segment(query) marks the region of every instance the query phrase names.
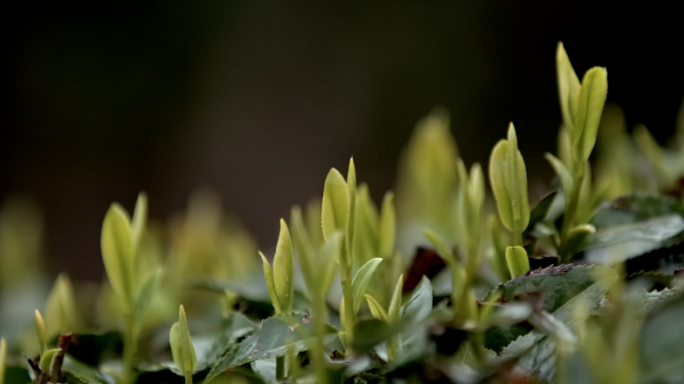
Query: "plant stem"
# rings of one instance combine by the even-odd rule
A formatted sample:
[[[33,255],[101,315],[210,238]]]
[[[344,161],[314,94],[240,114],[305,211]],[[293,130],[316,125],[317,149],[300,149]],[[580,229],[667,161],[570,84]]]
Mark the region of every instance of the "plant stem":
[[[285,379],[285,356],[277,356],[276,359],[276,379],[277,381],[281,381]]]
[[[456,321],[458,318],[458,312],[460,309],[460,294],[462,293],[457,290],[458,285],[460,276],[458,274],[458,267],[455,262],[449,262],[448,268],[450,268],[452,281],[451,304],[454,317],[453,316],[453,321]]]
[[[185,377],[185,384],[193,384],[192,375],[193,374],[186,374]]]
[[[516,246],[523,246],[523,242],[522,231],[515,231],[514,234],[514,238],[513,245]]]
[[[574,226],[581,192],[581,189],[585,174],[585,166],[583,163],[575,174],[573,187],[571,192],[571,196],[566,196],[566,206],[565,215],[563,221],[563,226],[561,232],[561,237],[559,253],[562,263],[570,263],[572,255],[568,253],[571,251],[568,249],[569,233]]]
[[[343,322],[344,325],[343,330],[345,333],[345,346],[347,355],[351,355],[351,343],[353,339],[353,333],[355,321],[352,280],[351,275],[351,266],[343,266],[341,269],[341,281],[343,293],[345,318]]]
[[[126,314],[124,317],[124,335],[123,358],[124,369],[123,374],[123,384],[132,384],[135,380],[135,376],[133,370],[134,361],[137,348],[136,341],[134,336],[133,323],[134,322],[132,314]]]
[[[322,294],[314,293],[315,296],[312,301],[312,312],[316,337],[314,344],[311,358],[314,365],[317,378],[317,383],[323,384],[327,384],[328,381],[327,372],[325,365],[325,360],[323,359],[324,349],[325,326],[327,318],[327,314],[325,298]]]

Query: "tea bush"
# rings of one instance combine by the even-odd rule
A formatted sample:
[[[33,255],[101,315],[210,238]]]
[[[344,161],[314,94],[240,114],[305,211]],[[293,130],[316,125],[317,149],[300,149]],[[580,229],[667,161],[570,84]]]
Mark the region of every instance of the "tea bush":
[[[387,192],[379,207],[371,200],[368,186],[358,182],[353,158],[345,175],[332,168],[323,183],[322,198],[292,210],[289,220],[282,220],[274,255],[258,252],[254,241],[235,219],[222,214],[217,198],[206,192],[193,197],[186,213],[165,225],[147,219],[148,196],[141,192],[131,215],[116,202],[106,211],[101,234],[101,252],[108,279],[98,287],[74,285],[66,275],[59,275],[43,306],[34,312],[35,326],[27,324],[33,306],[45,299],[39,246],[42,228],[39,214],[26,201],[7,202],[0,213],[1,332],[6,338],[0,344],[0,383],[282,383],[684,383],[684,303],[682,271],[684,256],[684,123],[669,148],[662,148],[642,125],[628,135],[620,108],[606,104],[607,69],[592,67],[579,79],[561,43],[556,58],[561,120],[556,153],[545,156],[558,177],[549,184],[547,194],[530,207],[525,165],[513,123],[491,152],[488,175],[494,199],[487,198],[483,168],[475,163],[468,171],[449,132],[447,113],[438,109],[419,122],[401,161],[397,193]],[[593,169],[588,162],[597,147]]]

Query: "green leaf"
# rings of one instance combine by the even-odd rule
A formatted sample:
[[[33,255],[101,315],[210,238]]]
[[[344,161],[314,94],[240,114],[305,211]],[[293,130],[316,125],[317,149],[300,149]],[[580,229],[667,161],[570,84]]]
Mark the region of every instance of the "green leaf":
[[[185,312],[181,304],[179,311],[179,322],[174,323],[170,332],[170,343],[174,362],[178,368],[185,376],[190,375],[194,372],[197,365],[197,360],[190,336],[187,323]]]
[[[635,142],[646,157],[652,168],[659,182],[669,187],[669,184],[672,180],[662,149],[650,132],[643,124],[639,124],[634,130],[633,134]]]
[[[386,311],[382,307],[382,306],[375,298],[368,294],[364,295],[368,303],[371,313],[373,317],[385,323],[389,323],[388,319],[388,315]]]
[[[293,308],[294,288],[294,268],[292,244],[289,231],[286,222],[281,219],[280,224],[280,232],[273,263],[273,271],[274,285],[277,296],[280,303],[280,308],[282,312],[287,313],[291,312]]]
[[[506,259],[508,267],[512,277],[520,276],[529,271],[530,267],[529,260],[528,256],[524,248],[520,246],[515,246],[511,247],[509,246],[506,250]]]
[[[353,158],[351,158],[349,164],[347,178],[348,197],[347,222],[345,235],[346,247],[347,251],[346,254],[347,258],[346,262],[348,266],[352,267],[352,256],[355,232],[356,193],[357,189],[356,184],[356,173]]]
[[[50,369],[52,361],[54,357],[57,353],[61,351],[61,349],[57,348],[56,349],[52,349],[48,350],[41,354],[40,359],[40,368],[43,372],[48,373],[50,372]]]
[[[276,378],[276,358],[268,358],[270,359],[265,359],[253,361],[250,366],[255,374],[265,383],[272,384],[277,384],[280,382],[274,378]],[[286,371],[287,373],[287,366]]]
[[[315,288],[312,288],[327,298],[327,296],[335,277],[339,265],[338,262],[340,258],[341,246],[343,238],[343,234],[340,232],[336,232],[323,244],[318,261],[317,268],[318,273]]]
[[[394,205],[394,194],[391,192],[387,192],[384,197],[381,210],[379,224],[379,256],[383,258],[391,257],[394,247],[396,228],[396,217]]]
[[[583,78],[577,109],[574,121],[575,127],[575,131],[572,135],[573,146],[579,155],[577,161],[583,162],[587,161],[592,151],[596,141],[599,125],[607,94],[607,72],[605,68],[599,67],[595,67],[587,71]]]
[[[122,301],[125,309],[129,313],[132,309],[135,291],[134,262],[133,242],[132,244],[130,221],[128,215],[122,207],[118,203],[113,203],[110,207],[104,219],[101,236],[101,249],[104,263],[110,283],[116,293]]]
[[[23,384],[33,382],[26,368],[18,366],[3,366],[2,360],[0,360],[0,384],[11,384],[15,383],[19,384]],[[0,351],[0,359],[2,356],[2,351]],[[4,367],[4,373],[2,372]]]
[[[307,287],[310,292],[316,288],[316,260],[313,254],[313,247],[307,231],[302,213],[300,208],[296,206],[292,209],[290,223],[291,229],[291,233],[295,251],[298,258]]]
[[[238,346],[228,351],[214,366],[203,382],[208,383],[226,370],[258,360],[272,358],[285,355],[287,351],[287,344],[291,343],[296,353],[308,350],[309,346],[309,340],[314,334],[313,324],[309,320],[308,315],[299,314],[277,315],[263,321],[261,330],[243,340]],[[334,341],[337,337],[337,330],[330,326],[326,326],[326,335],[323,341],[327,344]]]
[[[131,223],[131,235],[133,243],[134,252],[138,249],[142,237],[145,230],[147,220],[148,212],[148,201],[146,193],[142,192],[138,195]]]
[[[456,143],[449,130],[449,116],[447,111],[443,109],[435,109],[417,124],[407,147],[402,157],[398,174],[397,203],[397,210],[403,218],[418,221],[420,226],[431,226],[441,230],[451,231],[453,227],[452,211],[449,209],[457,183],[454,165],[458,157],[458,151]],[[406,242],[405,239],[398,238],[398,242]]]
[[[559,177],[561,181],[561,185],[565,196],[571,196],[572,191],[574,183],[574,179],[571,173],[562,161],[551,154],[546,152],[545,157],[554,169],[555,172]]]
[[[553,204],[554,200],[558,194],[558,191],[552,191],[540,200],[536,205],[530,212],[530,220],[524,234],[528,234],[533,231],[536,224],[545,220],[548,213]]]
[[[358,187],[356,195],[355,230],[354,245],[354,253],[355,263],[361,265],[374,257],[379,257],[378,248],[379,250],[378,225],[378,214],[376,209],[370,198],[367,185],[363,184]]]
[[[329,171],[325,181],[322,203],[322,225],[324,238],[327,240],[335,231],[340,230],[344,232],[346,229],[348,217],[349,197],[347,188],[347,184],[342,175],[334,168]]]
[[[649,313],[663,306],[672,301],[681,295],[681,289],[673,288],[674,289],[666,288],[662,290],[654,290],[650,292],[645,291],[638,294],[634,299],[636,302],[642,313]]]
[[[48,339],[46,330],[46,326],[43,318],[39,311],[36,309],[34,313],[36,330],[40,347],[40,352],[41,354],[47,351],[47,341]]]
[[[560,104],[564,123],[569,131],[574,131],[574,117],[576,113],[581,87],[579,80],[572,66],[562,43],[559,42],[557,48],[556,59],[558,87]]]
[[[503,302],[513,302],[522,295],[533,292],[544,291],[544,310],[566,323],[572,319],[572,311],[576,303],[584,303],[592,307],[597,307],[604,294],[617,279],[617,273],[612,268],[601,266],[586,266],[560,265],[532,271],[528,274],[513,279],[505,283],[498,288]],[[529,330],[516,325],[502,325],[491,329],[486,332],[485,345],[488,348],[498,352],[520,336],[527,334]],[[535,336],[531,337],[533,343],[544,335],[535,332]],[[512,346],[508,353],[518,349],[518,346]],[[518,342],[523,344],[528,338]]]
[[[603,206],[596,212],[590,223],[600,230],[613,226],[630,223],[676,213],[684,216],[684,207],[677,201],[669,196],[657,195],[653,195],[642,193],[631,193],[631,194],[620,196],[610,203]]]
[[[508,132],[508,140],[499,141],[492,152],[490,159],[490,180],[502,222],[508,229],[514,232],[523,232],[529,221],[529,205],[527,193],[527,179],[524,161],[517,147],[517,139],[514,127],[510,124]]]
[[[75,332],[76,322],[78,317],[73,287],[70,280],[67,275],[62,273],[57,278],[47,300],[45,313],[48,339],[62,333]]]
[[[387,316],[388,322],[392,323],[398,320],[400,315],[401,301],[402,297],[403,285],[403,274],[399,276],[388,308]]]
[[[146,278],[138,292],[135,299],[133,319],[134,333],[136,340],[145,322],[145,316],[149,307],[152,305],[151,302],[159,286],[162,276],[162,270],[158,270],[151,274]]]
[[[259,328],[241,313],[233,313],[228,318],[224,319],[220,327],[220,332],[216,335],[212,336],[213,341],[210,347],[201,353],[197,350],[198,363],[196,371],[203,371],[212,368],[228,352],[235,348],[238,340],[254,333]]]
[[[681,325],[681,321],[684,316],[684,301],[681,297],[655,313],[645,321],[641,334],[641,372],[640,383],[655,383],[678,382],[684,374],[684,329]]]
[[[271,298],[271,302],[274,308],[276,313],[282,313],[280,303],[275,286],[273,271],[268,261],[262,252],[258,252],[262,259],[262,265],[265,279],[269,294]]]
[[[423,235],[430,241],[435,248],[437,252],[447,263],[451,268],[455,268],[457,265],[457,261],[455,256],[449,249],[446,245],[442,238],[435,232],[430,229],[423,230]]]
[[[433,293],[432,286],[429,279],[425,276],[423,276],[418,286],[414,290],[409,300],[404,303],[401,308],[401,318],[409,318],[414,320],[412,321],[420,321],[426,319],[431,313],[433,306]]]
[[[592,250],[585,257],[595,263],[610,264],[626,260],[653,250],[665,246],[667,241],[680,234],[684,229],[684,218],[678,214],[671,214],[637,222],[605,228],[587,236],[579,250]]]
[[[67,354],[64,359],[62,367],[67,383],[88,383],[107,384],[111,382],[111,376],[106,377],[96,369],[86,365],[73,358]]]
[[[364,295],[374,273],[377,267],[382,260],[381,258],[374,258],[365,263],[356,273],[352,281],[352,285],[354,305],[354,310],[357,312],[361,304],[363,295]]]

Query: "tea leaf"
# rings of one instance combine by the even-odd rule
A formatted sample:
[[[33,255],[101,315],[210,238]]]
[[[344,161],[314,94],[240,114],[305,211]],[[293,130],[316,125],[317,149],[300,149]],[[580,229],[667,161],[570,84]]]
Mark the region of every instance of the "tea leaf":
[[[259,254],[261,256],[264,275],[266,283],[271,300],[273,306],[277,314],[278,313],[282,313],[282,310],[275,286],[273,271],[268,261],[264,255],[260,251]]]
[[[639,124],[634,130],[633,134],[635,142],[646,157],[657,177],[659,182],[665,185],[669,184],[672,178],[663,154],[663,151],[660,146],[647,128],[643,124]]]
[[[354,310],[357,312],[361,304],[363,295],[364,295],[374,273],[377,267],[382,260],[381,258],[375,258],[370,260],[357,271],[352,281],[353,296],[354,304]]]
[[[40,353],[42,354],[47,351],[47,337],[46,326],[43,318],[39,311],[35,309],[34,315],[36,328],[38,339],[40,346]]]
[[[162,270],[157,270],[157,271],[149,275],[142,284],[135,298],[134,311],[134,315],[133,319],[134,323],[134,334],[136,338],[140,333],[145,321],[145,316],[160,283],[162,276]]]
[[[612,268],[601,266],[583,266],[561,265],[532,271],[525,275],[517,277],[505,283],[498,288],[503,302],[513,302],[517,297],[532,292],[544,292],[544,310],[567,324],[572,318],[572,313],[575,303],[584,303],[595,309],[607,290],[617,279],[617,273]],[[528,342],[533,343],[538,341],[543,335],[537,332],[534,336],[518,341],[518,337],[527,334],[529,330],[516,325],[499,325],[498,327],[487,330],[485,342],[486,347],[495,351],[499,352],[514,340],[521,344]],[[511,346],[503,354],[510,355],[521,345]]]
[[[102,229],[101,240],[101,247],[103,260],[109,280],[114,290],[122,301],[125,309],[129,313],[132,309],[135,289],[133,245],[131,235],[130,221],[128,215],[122,207],[118,204],[114,202],[110,207],[105,217]]]
[[[74,332],[78,315],[76,311],[76,305],[73,287],[70,280],[66,274],[60,274],[57,278],[48,298],[46,305],[47,331],[48,337],[53,337],[61,333]]]
[[[219,333],[211,336],[212,342],[210,346],[203,351],[196,351],[197,355],[198,363],[196,370],[197,372],[204,371],[213,367],[228,352],[236,347],[237,341],[252,334],[259,329],[255,324],[243,315],[239,313],[234,313],[223,320],[219,328]]]
[[[225,370],[258,360],[272,358],[285,355],[287,351],[287,346],[290,342],[296,353],[308,350],[310,345],[309,340],[314,334],[313,324],[307,324],[305,319],[308,315],[298,314],[291,314],[287,315],[277,315],[263,321],[261,330],[243,340],[238,346],[228,351],[213,367],[203,382],[208,384]],[[324,343],[330,343],[337,339],[337,330],[326,324]]]
[[[392,323],[398,320],[400,315],[401,302],[403,289],[403,275],[400,275],[395,287],[388,309],[387,316],[388,322]]]
[[[396,218],[394,206],[394,194],[391,192],[387,192],[384,197],[381,210],[379,224],[379,256],[383,258],[387,258],[391,256],[394,247],[396,227]]]
[[[388,313],[384,310],[382,306],[375,298],[368,294],[364,295],[368,303],[371,313],[376,319],[381,321],[388,324]]]
[[[353,258],[352,257],[355,232],[356,193],[357,189],[356,184],[356,173],[353,158],[351,158],[349,164],[347,178],[348,197],[347,222],[345,236],[346,246],[347,252],[345,252],[346,260],[347,265],[351,267]]]
[[[607,72],[605,68],[598,67],[594,67],[584,75],[574,122],[575,126],[575,130],[572,135],[573,146],[579,155],[576,161],[586,161],[591,153],[595,144],[602,113],[606,98],[607,92]]]
[[[7,347],[6,342],[4,338],[0,338],[0,384],[4,384],[5,375],[6,369],[6,365]]]
[[[677,382],[684,374],[684,330],[681,326],[681,320],[684,316],[684,301],[681,297],[655,313],[645,321],[641,334],[641,351],[640,365],[642,369],[640,383]]]
[[[313,247],[310,240],[308,232],[306,228],[301,210],[298,206],[292,209],[290,222],[292,238],[295,252],[296,252],[306,285],[310,293],[316,286],[316,275],[315,271],[317,261],[314,257],[313,252]]]
[[[579,250],[592,250],[586,257],[594,262],[610,264],[626,260],[664,246],[665,242],[684,231],[684,218],[677,214],[670,214],[641,221],[599,229],[595,233],[588,235]]]
[[[492,152],[490,159],[490,180],[497,204],[502,222],[508,229],[514,232],[523,232],[529,221],[529,205],[527,193],[527,179],[524,161],[517,147],[517,139],[514,127],[510,124],[508,132],[508,140],[499,141]]]
[[[574,117],[576,113],[581,87],[580,82],[572,66],[562,43],[559,42],[557,48],[556,59],[558,88],[560,104],[564,122],[568,130],[573,132],[575,126],[574,121]]]
[[[40,368],[43,372],[47,373],[51,372],[50,371],[51,364],[55,355],[59,352],[60,352],[60,349],[56,348],[56,349],[47,350],[43,353],[41,354],[40,359]]]
[[[335,232],[322,247],[318,261],[317,269],[318,273],[318,278],[314,289],[322,294],[326,297],[330,289],[333,282],[339,265],[338,262],[340,258],[341,246],[343,238],[343,234],[340,232]]]
[[[354,251],[355,263],[361,265],[374,257],[379,257],[378,251],[379,247],[378,218],[378,213],[376,208],[370,198],[367,185],[363,184],[358,187],[356,195],[355,231],[354,244]]]
[[[401,313],[401,318],[410,318],[416,321],[421,321],[427,318],[431,313],[433,305],[433,293],[432,286],[429,279],[423,276],[419,285],[413,292],[408,300],[402,305],[400,313]]]
[[[335,231],[340,230],[345,231],[347,224],[349,212],[349,196],[347,188],[347,184],[342,175],[335,169],[331,169],[328,174],[325,181],[322,203],[322,225],[324,238],[327,240]]]
[[[277,294],[277,297],[280,302],[280,308],[282,312],[287,313],[291,312],[293,308],[294,288],[294,268],[292,244],[288,227],[284,220],[280,220],[280,232],[273,263],[273,269],[274,287]]]
[[[570,196],[574,183],[574,179],[571,173],[562,161],[551,154],[546,152],[545,157],[561,180],[561,185],[563,190],[564,196]]]
[[[520,246],[516,246],[512,247],[507,247],[506,252],[506,257],[507,263],[511,276],[515,277],[520,276],[527,272],[530,268],[529,259],[526,252],[524,248]]]
[[[185,376],[190,375],[194,372],[197,365],[197,360],[194,348],[192,344],[188,328],[185,312],[181,304],[179,311],[179,322],[174,323],[170,332],[170,343],[174,362],[178,368]]]
[[[141,192],[138,197],[131,222],[131,236],[132,238],[134,251],[138,249],[141,239],[145,230],[147,220],[148,212],[148,201],[146,193]]]

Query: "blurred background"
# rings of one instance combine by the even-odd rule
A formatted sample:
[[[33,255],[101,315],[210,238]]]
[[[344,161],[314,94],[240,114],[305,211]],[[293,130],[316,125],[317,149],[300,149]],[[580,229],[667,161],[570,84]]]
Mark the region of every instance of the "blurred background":
[[[643,122],[663,144],[673,134],[684,91],[684,73],[681,69],[681,13],[648,4],[633,8],[562,2],[434,1],[304,2],[207,1],[203,2],[144,2],[132,7],[94,3],[77,7],[22,2],[5,11],[7,31],[3,53],[0,159],[0,200],[22,195],[37,201],[45,216],[46,251],[52,272],[65,271],[77,280],[101,280],[103,273],[99,243],[101,223],[110,202],[118,201],[131,211],[139,190],[149,192],[151,216],[163,219],[185,208],[190,192],[203,185],[218,191],[226,209],[236,214],[266,249],[277,240],[278,218],[289,216],[289,208],[321,193],[329,167],[345,169],[350,155],[355,157],[359,180],[368,182],[376,203],[394,183],[398,158],[416,122],[437,105],[450,110],[452,130],[466,164],[487,162],[492,145],[504,135],[509,121],[514,121],[532,185],[552,178],[552,171],[542,156],[545,151],[555,151],[556,133],[561,120],[556,93],[555,52],[557,42],[562,40],[579,75],[595,64],[609,68],[609,100],[624,107],[628,128]]]

